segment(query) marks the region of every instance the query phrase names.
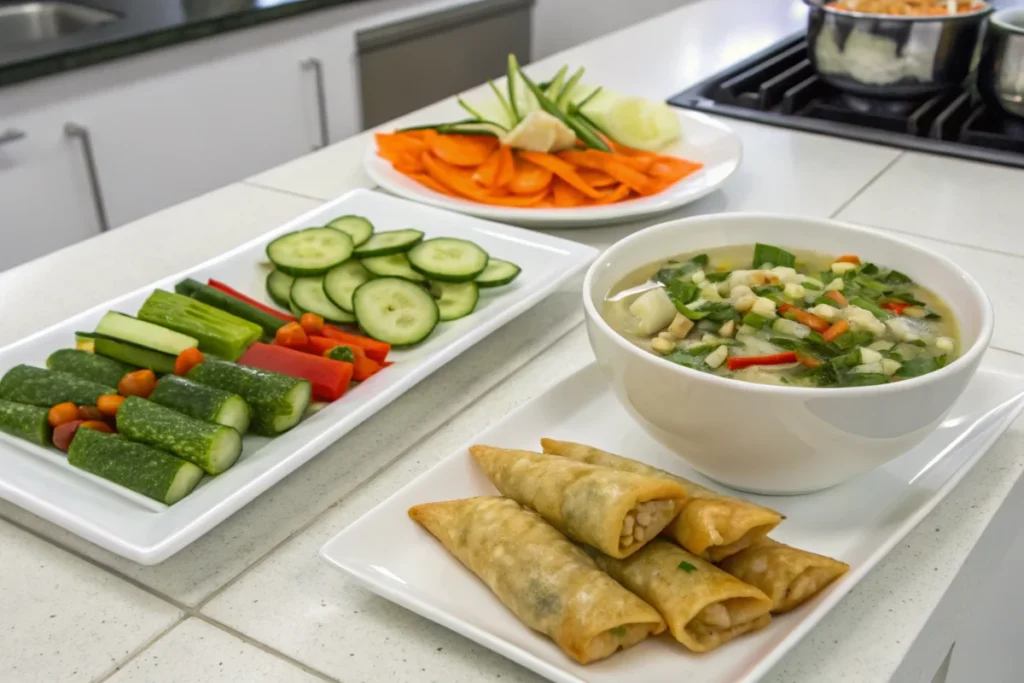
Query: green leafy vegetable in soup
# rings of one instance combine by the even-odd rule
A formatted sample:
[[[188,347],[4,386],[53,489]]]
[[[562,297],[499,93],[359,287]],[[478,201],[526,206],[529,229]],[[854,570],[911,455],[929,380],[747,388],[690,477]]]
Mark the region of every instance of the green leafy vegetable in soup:
[[[686,367],[726,377],[755,382],[810,387],[850,387],[892,383],[933,372],[956,358],[959,352],[958,325],[944,301],[904,273],[848,255],[833,257],[815,252],[758,244],[720,248],[650,264],[631,273],[613,287],[601,314],[614,329],[640,347]]]

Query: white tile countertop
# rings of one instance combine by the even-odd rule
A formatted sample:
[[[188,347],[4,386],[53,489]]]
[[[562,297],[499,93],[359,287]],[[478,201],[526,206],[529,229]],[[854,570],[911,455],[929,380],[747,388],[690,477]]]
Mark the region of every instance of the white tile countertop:
[[[4,683],[176,681],[305,683],[309,681],[538,681],[536,674],[356,586],[322,564],[315,553],[330,537],[493,422],[590,362],[576,281],[454,361],[181,553],[153,568],[122,560],[6,503],[0,502],[0,680]],[[1012,295],[1020,289],[1024,240],[1016,230],[1022,172],[724,119],[744,140],[744,165],[722,190],[668,217],[741,210],[832,216],[891,230],[952,258],[978,278],[994,301],[998,325],[986,365],[1024,374],[1024,302]],[[1016,528],[1012,518],[1023,506],[1024,430],[1018,421],[950,496],[852,592],[766,679],[772,683],[928,681],[954,639],[957,618]],[[359,165],[370,135],[365,134],[0,274],[0,346],[122,292],[203,261],[353,188],[373,186]],[[695,0],[676,11],[588,43],[528,67],[542,77],[564,63],[583,65],[594,82],[661,100],[803,27],[803,3],[792,0]],[[566,231],[561,236],[604,247],[658,218],[640,223]],[[402,122],[441,120],[459,115],[451,99],[405,117]]]

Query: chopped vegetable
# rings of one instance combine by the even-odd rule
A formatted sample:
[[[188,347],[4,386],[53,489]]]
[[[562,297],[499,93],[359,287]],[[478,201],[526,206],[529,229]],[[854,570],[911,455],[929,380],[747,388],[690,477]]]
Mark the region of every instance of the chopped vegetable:
[[[223,283],[213,279],[209,279],[208,285],[246,303],[286,322],[290,322],[294,320],[293,316],[287,314],[276,310],[258,301],[247,296]]]
[[[108,386],[116,386],[122,376],[136,369],[134,366],[100,355],[76,349],[59,349],[51,354],[47,359],[47,368],[68,373],[84,379],[93,381]]]
[[[773,266],[794,267],[796,263],[796,257],[791,253],[775,246],[757,243],[754,249],[753,266],[755,269],[764,267],[767,263]]]
[[[123,396],[115,394],[113,395],[105,395],[100,397],[97,402],[97,408],[104,417],[109,418],[114,418],[125,399]]]
[[[113,388],[60,371],[43,369],[25,365],[18,365],[8,371],[0,380],[0,399],[48,408],[61,403],[70,402],[76,405],[95,405],[101,395],[117,393]]]
[[[835,290],[827,291],[824,297],[829,299],[836,304],[841,308],[849,307],[849,302],[840,292]]]
[[[71,402],[65,402],[56,405],[50,408],[47,417],[48,422],[51,427],[56,427],[64,423],[82,419],[77,405]]]
[[[220,290],[191,279],[186,279],[175,285],[175,292],[187,296],[260,326],[266,335],[273,335],[283,323],[280,318],[262,309]]]
[[[190,417],[210,423],[231,427],[243,434],[247,431],[251,420],[251,411],[249,406],[241,396],[230,392],[202,385],[174,375],[169,375],[159,380],[156,387],[148,399],[154,403],[169,408]]]
[[[345,332],[332,327],[326,326],[323,330],[323,336],[333,340],[356,346],[363,349],[368,357],[379,363],[383,364],[386,360],[391,348],[390,344],[370,338]]]
[[[862,263],[859,257],[855,255],[845,254],[847,255],[842,255],[836,259],[836,262],[841,263],[849,263],[858,266]]]
[[[727,362],[729,370],[737,370],[756,365],[776,365],[780,364],[793,363],[797,361],[797,356],[795,352],[790,351],[777,354],[762,356],[744,356],[730,357]]]
[[[304,328],[297,322],[291,322],[281,327],[275,336],[275,343],[279,345],[291,348],[304,348],[308,343],[308,336]],[[321,325],[321,331],[323,326]]]
[[[191,348],[184,351],[176,358],[174,366],[174,374],[181,376],[187,375],[191,368],[204,361],[204,355],[196,348]]]
[[[61,424],[52,430],[52,442],[55,447],[62,451],[67,452],[72,441],[76,435],[77,431],[84,421],[79,419],[75,419]]]
[[[381,370],[383,366],[368,356],[366,350],[358,346],[326,337],[312,336],[309,341],[309,347],[312,352],[332,359],[353,363],[353,379],[357,381],[364,381]]]
[[[46,408],[18,403],[4,400],[0,400],[0,430],[15,437],[20,438],[40,446],[47,446],[51,440],[51,427],[48,420],[48,412]]]
[[[102,420],[96,420],[92,419],[90,420],[83,420],[79,426],[79,429],[88,429],[109,434],[114,433],[114,429],[106,422]]]
[[[251,343],[262,336],[263,329],[258,325],[188,297],[156,289],[139,310],[139,318],[194,337],[199,340],[199,349],[229,360],[236,360]],[[344,234],[332,229],[326,229],[339,234]]]
[[[326,358],[279,346],[257,343],[252,345],[239,361],[241,365],[263,369],[307,380],[311,383],[313,400],[334,401],[343,396],[352,379],[354,369],[352,364]]]
[[[844,333],[849,329],[849,323],[845,320],[840,320],[833,324],[826,330],[822,333],[822,337],[825,342],[831,342]]]
[[[252,410],[251,430],[258,434],[273,436],[289,430],[298,423],[310,402],[311,392],[310,382],[279,373],[217,360],[210,359],[192,369],[188,376],[189,380],[241,396],[249,405]]]
[[[146,398],[152,393],[156,385],[156,379],[155,375],[151,370],[143,369],[128,374],[124,376],[118,385],[118,393],[124,396],[134,396]]]

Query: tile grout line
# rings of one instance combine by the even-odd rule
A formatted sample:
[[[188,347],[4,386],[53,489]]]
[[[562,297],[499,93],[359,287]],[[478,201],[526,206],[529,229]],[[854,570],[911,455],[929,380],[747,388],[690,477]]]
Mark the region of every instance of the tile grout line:
[[[111,678],[115,675],[127,665],[136,659],[143,653],[148,650],[159,641],[183,623],[189,618],[189,614],[184,614],[170,626],[141,646],[122,661],[116,663],[113,669],[106,674],[98,678],[93,679],[93,683],[103,683]]]
[[[968,243],[960,242],[930,235],[926,235],[869,223],[859,223],[862,225],[885,232],[891,232],[901,236],[906,236],[928,241],[933,241],[952,246],[1017,259],[1024,259],[1024,254],[1020,254],[991,248]]]
[[[199,612],[215,599],[258,567],[279,549],[303,533],[330,512],[347,501],[348,495],[332,503],[302,526],[291,533],[258,558],[251,564],[200,601],[194,609]],[[457,415],[453,415],[420,437],[417,441],[400,452],[386,463],[377,469],[361,483],[359,488],[364,488],[380,477],[389,468],[404,457],[421,442],[433,436]],[[476,400],[479,400],[497,389],[524,368],[532,361],[576,330],[583,326],[583,321],[580,321],[543,347],[526,362],[485,390]]]
[[[332,200],[313,196],[281,188],[266,185],[250,180],[242,180],[241,184],[260,189],[306,199],[324,203]],[[365,189],[375,189],[375,187]]]
[[[848,199],[841,204],[838,208],[829,215],[829,218],[835,218],[844,210],[858,198],[901,159],[908,153],[905,151],[900,151],[896,156],[873,176]]]

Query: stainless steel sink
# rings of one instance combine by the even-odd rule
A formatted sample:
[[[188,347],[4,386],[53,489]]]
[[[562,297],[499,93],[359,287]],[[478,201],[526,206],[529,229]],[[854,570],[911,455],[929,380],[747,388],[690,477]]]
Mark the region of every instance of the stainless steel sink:
[[[0,47],[12,44],[47,40],[72,34],[116,20],[119,16],[110,12],[59,0],[44,0],[36,2],[26,2],[10,4],[0,2]]]

